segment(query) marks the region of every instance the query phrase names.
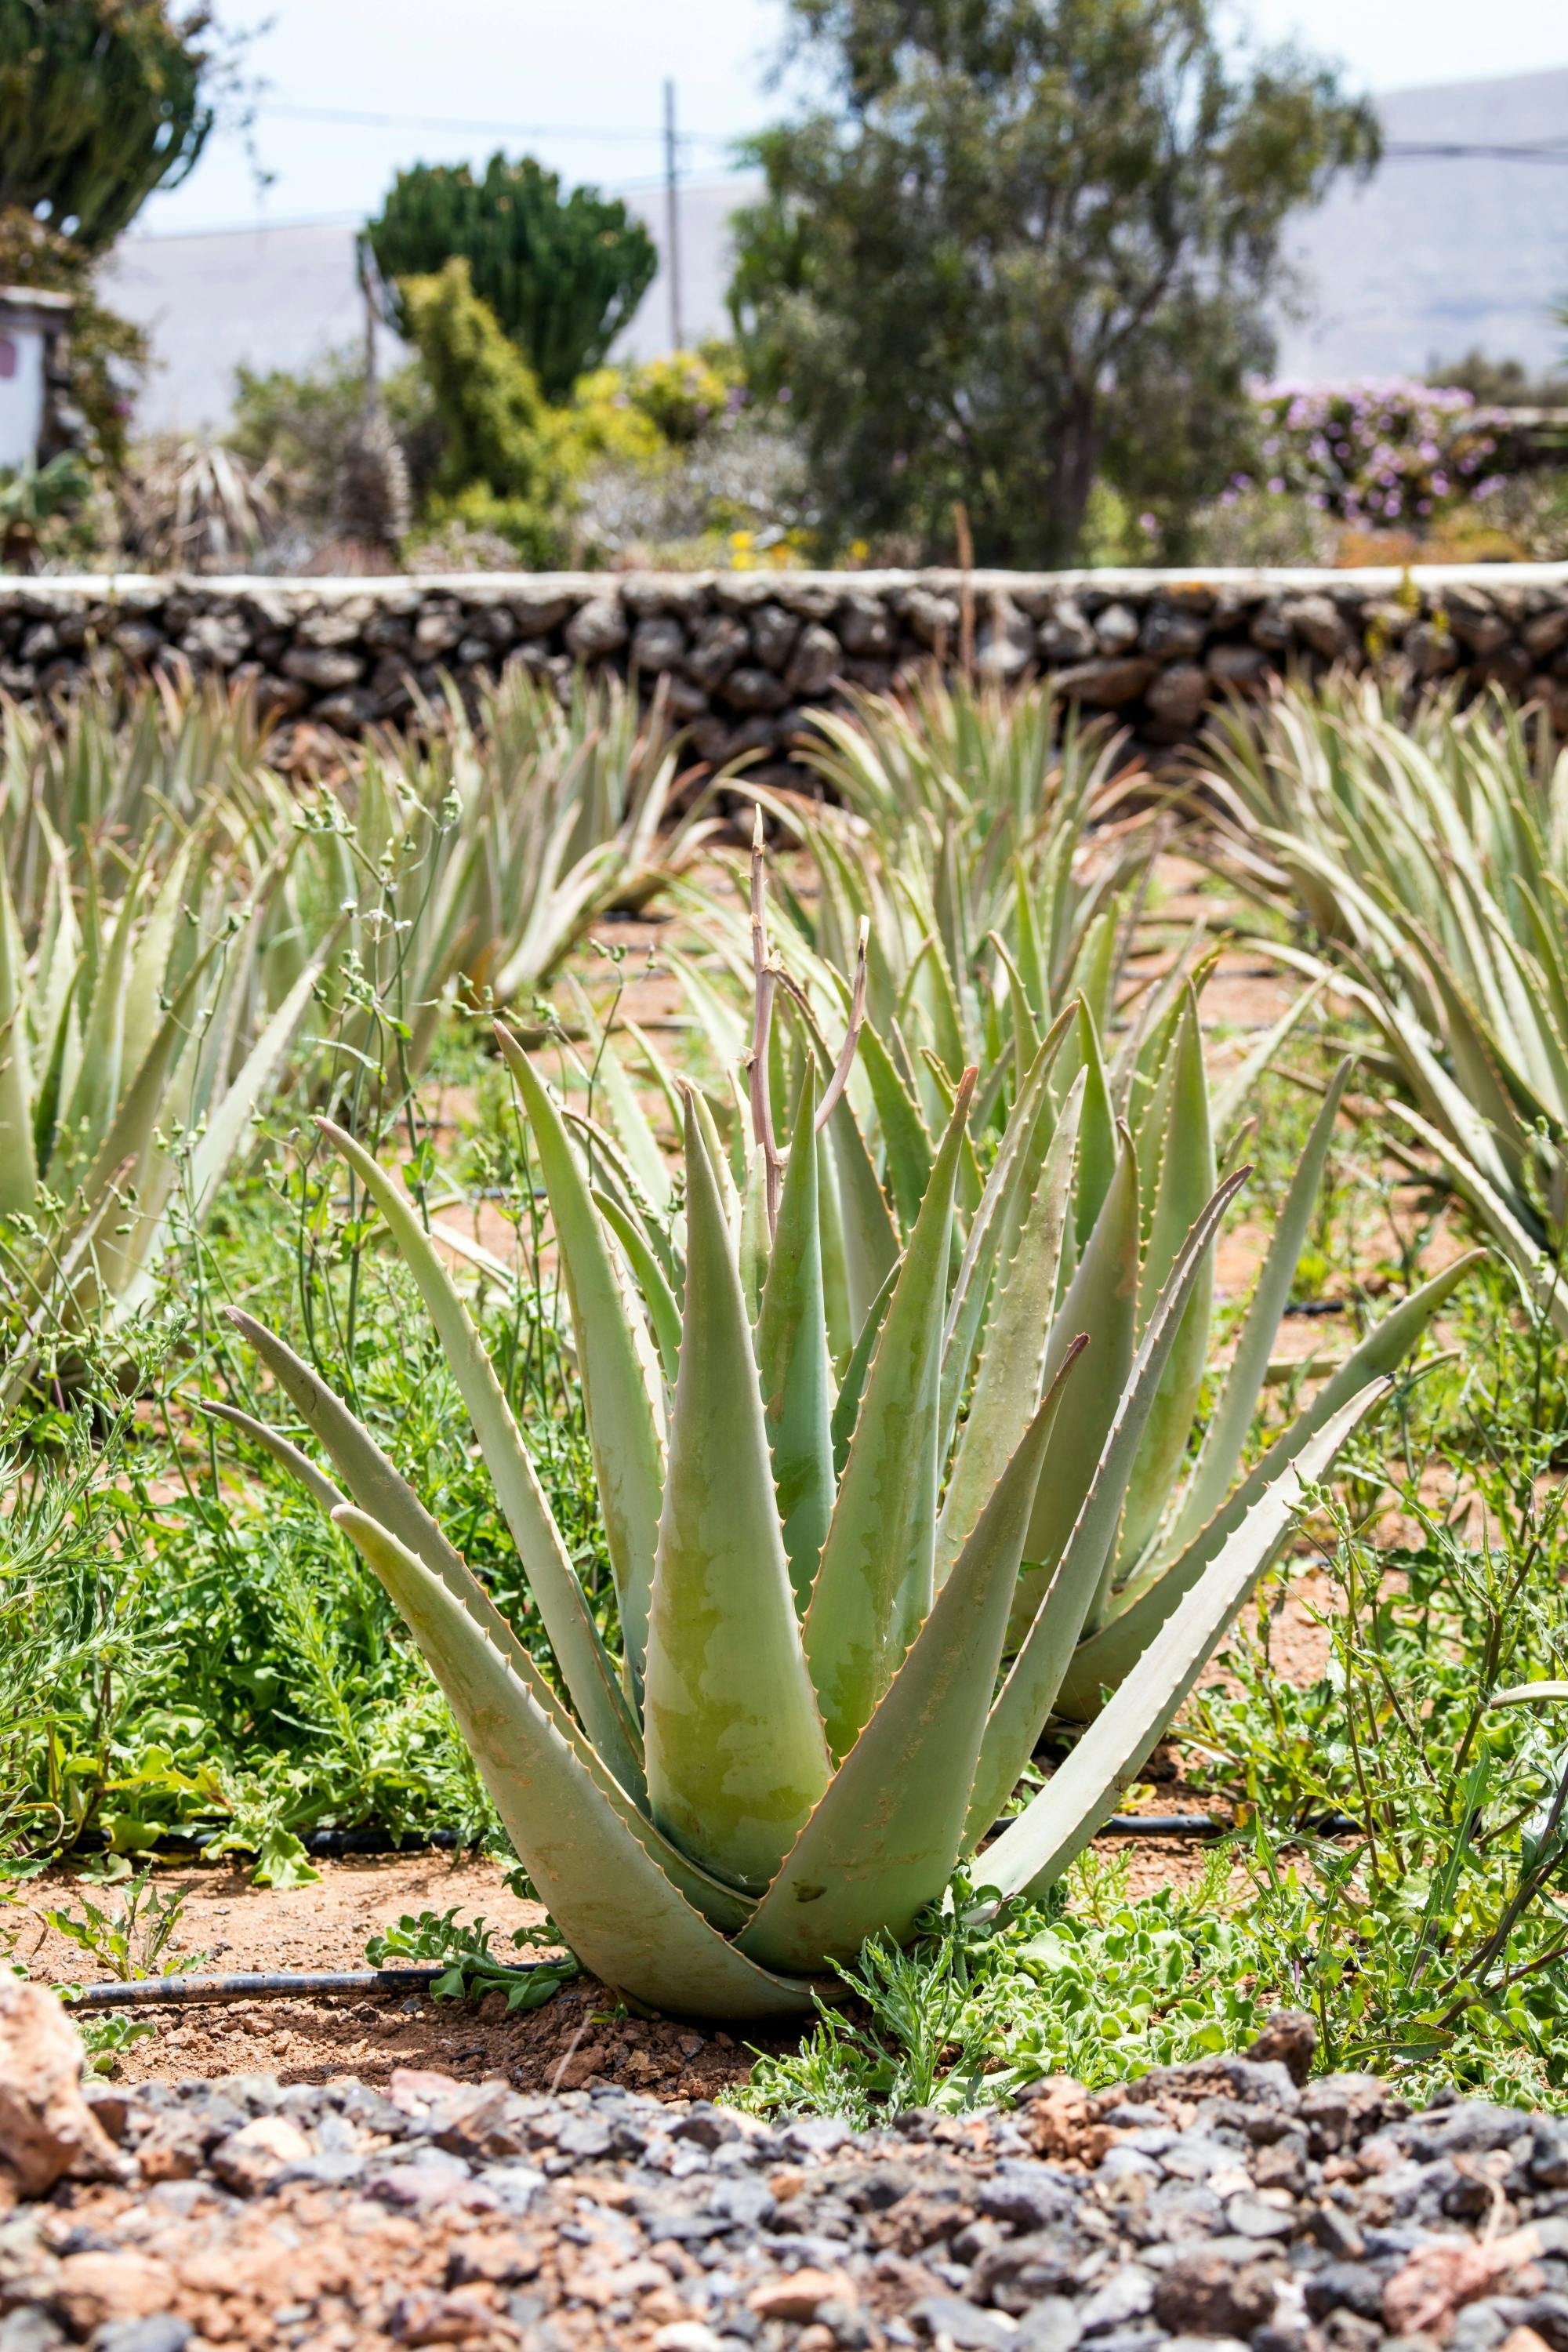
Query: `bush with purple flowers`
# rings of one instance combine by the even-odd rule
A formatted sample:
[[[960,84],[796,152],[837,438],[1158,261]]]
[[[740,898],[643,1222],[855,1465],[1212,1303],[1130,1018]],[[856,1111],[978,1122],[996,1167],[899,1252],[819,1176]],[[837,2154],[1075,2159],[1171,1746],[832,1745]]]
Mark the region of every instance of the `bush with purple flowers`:
[[[1253,387],[1258,420],[1257,471],[1235,476],[1226,497],[1233,501],[1260,489],[1273,496],[1304,498],[1314,509],[1347,523],[1376,530],[1399,526],[1418,530],[1468,501],[1484,499],[1496,488],[1506,462],[1507,418],[1479,406],[1468,392],[1395,379],[1315,384],[1260,383]]]

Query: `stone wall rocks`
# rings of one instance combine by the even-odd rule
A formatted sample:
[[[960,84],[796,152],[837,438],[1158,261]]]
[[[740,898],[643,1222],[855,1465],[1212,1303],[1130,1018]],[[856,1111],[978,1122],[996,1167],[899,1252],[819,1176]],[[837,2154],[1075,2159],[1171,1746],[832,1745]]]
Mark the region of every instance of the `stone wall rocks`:
[[[180,667],[253,686],[264,715],[353,732],[378,722],[400,723],[450,675],[468,688],[516,662],[564,692],[577,665],[658,688],[702,757],[717,761],[746,749],[787,751],[809,707],[910,682],[936,662],[952,672],[969,645],[978,677],[1007,686],[1039,676],[1154,748],[1190,739],[1217,698],[1261,694],[1276,675],[1321,676],[1331,664],[1395,668],[1425,684],[1454,683],[1466,695],[1489,686],[1542,705],[1568,735],[1568,566],[1500,565],[1394,572],[1100,572],[1037,575],[951,571],[514,575],[295,581],[135,576],[0,579],[0,691],[32,704],[68,695],[87,673]]]

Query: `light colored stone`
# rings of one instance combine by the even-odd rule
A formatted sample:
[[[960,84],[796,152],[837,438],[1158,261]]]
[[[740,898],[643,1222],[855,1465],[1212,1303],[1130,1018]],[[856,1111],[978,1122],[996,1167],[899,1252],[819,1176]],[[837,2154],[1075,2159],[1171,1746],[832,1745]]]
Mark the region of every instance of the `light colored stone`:
[[[220,2179],[241,2194],[255,2195],[271,2185],[289,2166],[310,2155],[311,2142],[298,2126],[280,2115],[258,2117],[217,2143],[210,2156],[211,2168]]]
[[[1125,603],[1113,603],[1097,614],[1092,625],[1095,637],[1100,647],[1108,655],[1121,655],[1140,644],[1141,625],[1137,614]]]
[[[412,644],[415,657],[422,661],[438,658],[457,646],[464,631],[460,609],[453,604],[429,608],[419,615],[414,629]]]
[[[99,2327],[113,2321],[147,2318],[168,2308],[175,2289],[175,2276],[167,2262],[133,2252],[89,2251],[67,2255],[60,2263],[50,2298],[72,2334],[83,2338]]]
[[[1032,622],[1006,597],[994,593],[988,601],[989,608],[976,633],[975,667],[981,676],[1001,684],[1014,684],[1033,663],[1036,634]]]
[[[79,2037],[56,1995],[42,1987],[0,1975],[0,2176],[8,2176],[23,2197],[42,2197],[62,2178],[120,2179],[125,2163],[88,2106],[81,2089],[82,2051]]]

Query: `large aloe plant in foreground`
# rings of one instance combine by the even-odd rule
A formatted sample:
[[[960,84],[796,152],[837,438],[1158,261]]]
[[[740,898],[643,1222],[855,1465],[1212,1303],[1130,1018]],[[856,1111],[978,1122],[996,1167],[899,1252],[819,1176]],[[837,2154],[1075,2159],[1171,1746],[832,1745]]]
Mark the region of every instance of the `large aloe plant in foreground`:
[[[1111,1698],[1065,1768],[989,1845],[1110,1580],[1132,1477],[1238,1171],[1205,1199],[1161,1281],[1130,1363],[1110,1334],[1102,1219],[1126,1215],[1129,1160],[1081,1254],[1064,1256],[1084,1076],[1047,1120],[1047,1081],[1071,1016],[1040,1046],[962,1249],[953,1208],[968,1149],[974,1073],[963,1075],[906,1242],[845,1366],[833,1365],[825,1291],[822,1114],[842,1104],[846,1072],[801,1051],[787,1147],[775,1140],[766,1086],[771,991],[761,973],[753,1141],[744,1190],[737,1186],[700,1096],[685,1092],[678,1254],[666,1259],[595,1189],[557,1101],[513,1039],[500,1033],[536,1150],[574,1330],[617,1609],[618,1656],[595,1620],[481,1338],[405,1190],[344,1132],[326,1129],[384,1215],[435,1323],[487,1461],[555,1660],[548,1677],[360,1423],[279,1339],[238,1310],[234,1318],[330,1461],[341,1487],[288,1438],[232,1408],[226,1413],[305,1481],[383,1581],[439,1679],[534,1885],[580,1960],[629,1997],[686,2013],[751,2017],[806,2007],[813,1979],[878,1932],[905,1937],[965,1855],[1004,1896],[1048,1886],[1114,1806],[1287,1531],[1303,1484],[1320,1478],[1380,1387],[1351,1366],[1178,1557]],[[1396,1360],[1449,1286],[1447,1276],[1382,1330]],[[1111,1408],[1085,1467],[1083,1384],[1110,1381]],[[965,1373],[959,1397],[944,1379],[956,1328]],[[1032,1560],[1037,1582],[1019,1622],[1020,1569]],[[974,1287],[990,1311],[981,1328],[964,1303]]]

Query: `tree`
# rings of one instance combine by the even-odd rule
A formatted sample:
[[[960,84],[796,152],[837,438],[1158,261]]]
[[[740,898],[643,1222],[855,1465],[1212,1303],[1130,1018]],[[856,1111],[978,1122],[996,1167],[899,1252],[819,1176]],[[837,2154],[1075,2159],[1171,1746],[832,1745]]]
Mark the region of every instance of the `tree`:
[[[527,562],[547,564],[559,557],[558,521],[566,481],[565,419],[546,404],[532,369],[474,289],[468,259],[455,257],[437,273],[405,278],[402,289],[408,331],[416,346],[442,436],[430,520],[492,530],[510,540]]]
[[[1278,282],[1282,224],[1345,168],[1371,169],[1379,150],[1374,116],[1343,98],[1333,74],[1290,51],[1235,62],[1221,48],[1207,0],[791,0],[793,47],[835,100],[753,142],[766,182],[762,201],[739,215],[731,308],[756,388],[790,397],[828,524],[841,536],[907,534],[925,551],[952,548],[952,504],[963,501],[982,561],[1036,565],[1071,560],[1097,473],[1160,516],[1167,546],[1178,545],[1183,513],[1227,478],[1227,448],[1245,434],[1245,377],[1270,355],[1262,301]]]
[[[226,70],[216,53],[211,13],[202,6],[176,17],[165,0],[0,0],[0,213],[16,206],[87,253],[100,254],[123,232],[153,190],[178,184],[195,166],[213,123],[212,84]]]
[[[563,402],[578,376],[601,363],[620,329],[631,320],[657,269],[658,253],[646,228],[623,205],[582,187],[562,199],[558,178],[529,157],[511,164],[498,152],[477,181],[468,167],[418,166],[398,174],[380,216],[368,225],[366,234],[378,268],[391,292],[396,324],[407,331],[400,281],[411,275],[435,275],[454,257],[468,262],[473,289],[526,355],[548,400]]]

